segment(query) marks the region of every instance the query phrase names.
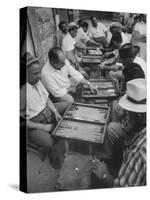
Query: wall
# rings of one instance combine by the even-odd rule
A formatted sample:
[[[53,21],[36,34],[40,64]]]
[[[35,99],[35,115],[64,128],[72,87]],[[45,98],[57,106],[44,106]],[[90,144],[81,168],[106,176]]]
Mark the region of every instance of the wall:
[[[28,7],[27,11],[29,24],[29,29],[28,29],[30,33],[27,32],[27,44],[29,49],[33,44],[33,48],[35,51],[35,55],[41,57],[40,62],[41,66],[43,66],[47,60],[48,56],[48,53],[49,49],[53,47],[55,43],[54,35],[56,30],[56,28],[54,16],[54,10],[51,8],[32,7]]]
[[[44,58],[45,62],[47,59],[47,53],[49,50],[49,49],[53,47],[55,43],[54,38],[54,34],[56,30],[55,20],[54,19],[53,12],[52,8],[35,8],[35,12],[37,17],[37,23],[40,39],[42,50],[43,50]]]

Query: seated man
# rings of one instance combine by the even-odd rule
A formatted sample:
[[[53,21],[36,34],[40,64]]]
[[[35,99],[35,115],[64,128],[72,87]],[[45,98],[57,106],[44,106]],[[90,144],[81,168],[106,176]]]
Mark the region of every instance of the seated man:
[[[107,49],[109,49],[109,51],[107,51],[103,54],[103,58],[106,60],[100,64],[100,69],[102,70],[113,71],[117,71],[122,65],[116,61],[120,60],[119,59],[119,50],[121,46],[122,40],[121,34],[118,32],[117,32],[112,35],[112,38],[109,45]]]
[[[112,35],[117,32],[119,32],[120,33],[122,38],[122,42],[121,46],[125,44],[130,42],[129,38],[128,37],[122,30],[123,27],[122,26],[119,22],[113,22],[110,26],[110,32]],[[111,36],[110,39],[108,40],[111,40]]]
[[[87,74],[87,75],[83,76],[87,79],[89,79],[91,70],[90,66],[89,68],[87,64],[86,66],[81,62],[82,60],[82,55],[86,53],[86,45],[85,44],[81,42],[77,42],[76,45],[74,52],[74,54],[78,63],[80,64],[81,68],[80,72],[82,73],[82,69],[84,74],[85,71]]]
[[[74,68],[79,71],[84,75],[82,76],[86,76],[86,72],[84,72],[82,68],[80,66],[75,56],[75,47],[76,41],[75,39],[77,34],[78,26],[75,22],[70,22],[68,25],[68,31],[67,35],[63,38],[62,45],[62,49],[64,52],[66,57]]]
[[[125,83],[124,88],[126,91],[126,83],[131,80],[138,79],[136,78],[141,78],[145,79],[145,75],[144,72],[140,66],[141,65],[139,65],[135,63],[130,63],[132,64],[127,65],[125,69],[123,71],[124,79]],[[111,118],[113,122],[116,122],[122,120],[124,116],[124,109],[119,105],[118,100],[115,100],[112,105],[112,114]]]
[[[61,48],[62,44],[62,41],[65,36],[67,33],[67,23],[65,21],[61,21],[58,26],[59,27],[59,31],[58,29],[55,34],[56,42],[56,46],[57,46]]]
[[[76,42],[80,42],[83,43],[88,46],[92,46],[99,47],[100,45],[100,43],[95,42],[92,38],[91,40],[87,34],[88,32],[88,27],[89,27],[88,23],[86,21],[82,21],[82,23],[79,28],[77,32],[77,34],[76,39],[75,37]]]
[[[145,78],[146,76],[146,65],[145,61],[141,58],[137,56],[137,55],[139,51],[139,47],[137,46],[132,46],[131,43],[129,43],[124,45],[120,48],[119,53],[120,59],[120,63],[122,63],[123,67],[117,71],[110,71],[109,75],[114,84],[116,88],[117,93],[120,94],[121,90],[120,92],[120,84],[123,80],[124,83],[124,77],[122,72],[123,68],[125,68],[128,64],[132,63],[136,63],[140,65],[145,74]]]
[[[25,61],[22,67],[24,67],[25,72],[27,72],[27,78],[26,83],[21,86],[21,90],[20,95],[21,102],[20,106],[21,110],[20,112],[21,114],[21,118],[27,120],[27,127],[28,131],[27,133],[27,137],[30,141],[43,148],[49,150],[47,151],[52,153],[48,156],[50,156],[50,159],[56,157],[53,146],[53,141],[50,134],[52,131],[54,127],[55,121],[58,122],[61,118],[61,114],[60,116],[59,111],[62,115],[63,113],[66,109],[68,105],[66,102],[64,102],[58,103],[54,105],[48,97],[48,93],[44,86],[43,85],[40,80],[41,76],[41,68],[39,64],[39,58],[34,58],[31,54],[27,52],[27,54],[25,54]],[[27,64],[26,61],[26,57],[27,59]]]
[[[128,82],[127,83],[127,89],[126,93],[119,101],[119,105],[126,111],[122,121],[115,122],[111,122],[108,126],[107,129],[107,133],[105,139],[105,150],[106,154],[112,158],[112,155],[114,147],[119,145],[123,147],[123,144],[124,140],[128,140],[132,138],[136,133],[140,131],[144,128],[146,127],[146,80],[144,79],[135,79]]]
[[[68,76],[70,76],[75,80],[77,84],[82,83],[80,84],[85,84],[89,86],[92,92],[94,87],[90,84],[90,82],[85,79],[82,75],[81,73],[74,69],[65,57],[64,53],[63,52],[60,48],[55,47],[51,49],[48,54],[48,58],[49,58],[45,66],[43,67],[42,72],[42,81],[45,86],[49,92],[50,93],[53,95],[55,101],[57,102],[66,101],[70,103],[74,102],[74,100],[72,96],[68,93],[74,93],[76,92],[76,88],[75,84],[72,86]]]
[[[98,42],[96,43],[101,43],[105,48],[107,45],[107,40],[108,32],[106,27],[102,23],[98,22],[95,16],[93,16],[89,19],[91,19],[92,26],[90,27],[89,32],[89,34],[88,32],[90,38],[94,39],[94,41]]]

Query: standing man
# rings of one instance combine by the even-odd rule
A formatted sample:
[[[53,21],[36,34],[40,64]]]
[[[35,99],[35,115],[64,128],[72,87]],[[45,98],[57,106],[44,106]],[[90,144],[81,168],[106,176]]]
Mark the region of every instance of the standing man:
[[[56,39],[56,46],[60,47],[60,49],[62,45],[62,41],[65,36],[67,33],[67,23],[65,21],[61,21],[58,26],[59,28],[59,30],[57,30],[55,35]]]
[[[42,81],[45,86],[49,92],[50,93],[53,95],[54,99],[54,101],[59,102],[66,101],[64,102],[72,103],[75,101],[74,100],[72,96],[69,94],[72,94],[76,92],[76,87],[75,85],[71,85],[71,83],[68,76],[70,76],[76,81],[76,85],[80,83],[83,84],[88,85],[93,93],[94,88],[90,83],[90,82],[85,79],[81,73],[74,69],[65,57],[64,53],[63,52],[60,48],[56,47],[53,47],[49,52],[48,56],[49,58],[45,66],[43,67],[42,72]]]
[[[147,31],[146,20],[144,15],[142,13],[139,17],[139,22],[136,23],[133,29],[132,36],[132,44],[135,45],[139,46],[140,47],[139,56],[140,57],[146,61],[146,45]]]
[[[107,40],[108,32],[106,27],[102,23],[98,22],[95,16],[93,16],[89,19],[91,19],[92,27],[90,27],[89,31],[88,35],[89,33],[89,37],[90,37],[96,41],[96,42],[101,43],[105,48],[107,45]]]

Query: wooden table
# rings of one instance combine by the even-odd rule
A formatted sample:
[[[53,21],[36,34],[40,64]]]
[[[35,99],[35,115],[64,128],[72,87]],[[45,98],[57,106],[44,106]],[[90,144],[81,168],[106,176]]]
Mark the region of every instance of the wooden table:
[[[103,144],[107,126],[110,114],[110,108],[108,107],[103,107],[92,105],[74,103],[69,106],[64,115],[62,119],[58,124],[52,134],[55,137],[66,139],[65,140],[66,153],[70,152],[69,151],[69,141],[75,141],[88,143],[89,147],[89,153],[91,156],[93,155],[92,150],[92,145],[94,144],[98,144],[102,145]]]
[[[90,78],[91,76],[91,72],[94,72],[94,70],[97,74],[98,75],[97,78],[100,78],[101,77],[100,66],[99,66],[102,62],[102,57],[98,55],[83,55],[81,61],[80,60],[80,64],[84,69],[84,67],[88,67],[90,70]]]

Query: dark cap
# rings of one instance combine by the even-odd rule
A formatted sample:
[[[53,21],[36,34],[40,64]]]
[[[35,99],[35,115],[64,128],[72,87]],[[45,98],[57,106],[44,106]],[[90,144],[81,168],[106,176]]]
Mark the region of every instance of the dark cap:
[[[120,58],[123,58],[134,57],[139,53],[140,47],[138,46],[134,46],[130,43],[126,43],[128,44],[124,44],[120,49],[119,52]]]

